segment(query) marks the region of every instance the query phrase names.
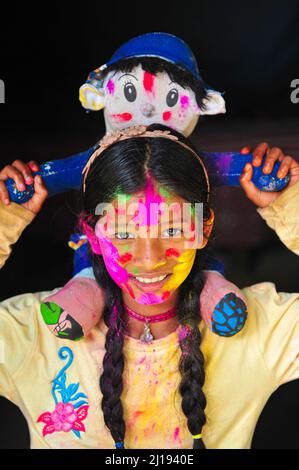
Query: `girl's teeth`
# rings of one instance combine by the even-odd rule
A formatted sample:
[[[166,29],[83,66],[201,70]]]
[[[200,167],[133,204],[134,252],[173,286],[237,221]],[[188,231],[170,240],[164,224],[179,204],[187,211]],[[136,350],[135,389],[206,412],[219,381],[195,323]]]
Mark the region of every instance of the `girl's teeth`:
[[[147,284],[161,281],[166,278],[167,275],[163,275],[163,276],[153,278],[149,279],[149,278],[136,277],[136,279],[140,282],[145,283]]]

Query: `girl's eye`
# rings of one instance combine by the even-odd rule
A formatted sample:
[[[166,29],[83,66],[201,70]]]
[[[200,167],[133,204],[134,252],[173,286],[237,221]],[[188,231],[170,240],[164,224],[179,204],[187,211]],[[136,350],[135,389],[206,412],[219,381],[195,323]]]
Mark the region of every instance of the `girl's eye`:
[[[130,238],[134,238],[133,234],[132,234],[128,232],[118,232],[116,233],[115,234],[115,238],[119,239],[120,240],[126,240]]]
[[[130,102],[134,102],[135,101],[137,96],[137,92],[135,86],[130,82],[129,82],[125,84],[124,89],[124,94],[126,99]]]
[[[162,234],[162,238],[169,238],[176,237],[176,238],[180,237],[182,232],[181,229],[177,228],[172,228],[165,230]]]
[[[168,93],[166,97],[166,102],[168,107],[173,107],[178,101],[179,94],[177,89],[173,88]]]

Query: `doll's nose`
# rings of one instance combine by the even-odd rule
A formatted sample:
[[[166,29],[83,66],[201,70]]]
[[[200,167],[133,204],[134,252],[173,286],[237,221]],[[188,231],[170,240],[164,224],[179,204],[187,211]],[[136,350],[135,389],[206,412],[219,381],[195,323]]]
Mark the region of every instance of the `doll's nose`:
[[[152,117],[155,111],[155,106],[149,103],[148,103],[141,105],[141,113],[146,117]]]

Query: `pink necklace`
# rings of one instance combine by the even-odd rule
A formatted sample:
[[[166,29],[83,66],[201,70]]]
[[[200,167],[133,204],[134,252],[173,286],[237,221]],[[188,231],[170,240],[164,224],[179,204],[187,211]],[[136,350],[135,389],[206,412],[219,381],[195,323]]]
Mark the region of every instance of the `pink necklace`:
[[[155,323],[167,320],[172,318],[176,316],[177,312],[175,307],[163,313],[147,317],[137,313],[132,310],[125,305],[125,309],[127,313],[130,317],[140,321],[144,322],[144,331],[140,338],[141,342],[147,343],[151,342],[154,338],[151,332],[150,327],[150,323]]]

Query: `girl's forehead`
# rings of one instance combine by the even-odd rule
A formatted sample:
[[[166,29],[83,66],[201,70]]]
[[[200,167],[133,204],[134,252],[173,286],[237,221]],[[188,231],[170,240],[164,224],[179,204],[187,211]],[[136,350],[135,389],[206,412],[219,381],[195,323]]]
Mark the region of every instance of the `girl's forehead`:
[[[156,203],[160,203],[175,204],[181,206],[188,201],[182,198],[164,185],[160,184],[156,182],[149,176],[145,187],[139,190],[132,194],[128,194],[120,190],[115,193],[111,203],[115,208],[126,203],[126,204],[133,203],[137,203],[141,202],[146,205],[151,202]]]

